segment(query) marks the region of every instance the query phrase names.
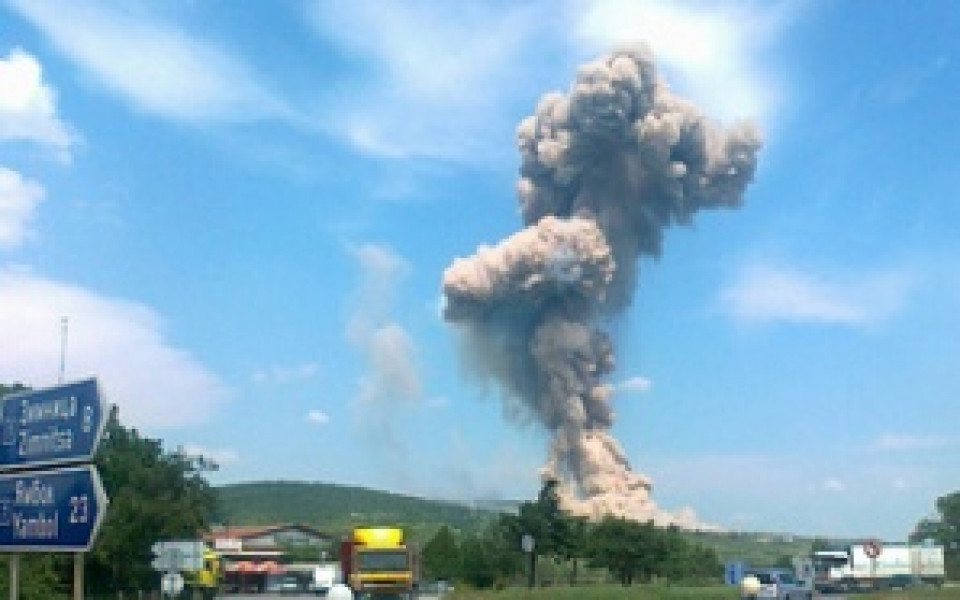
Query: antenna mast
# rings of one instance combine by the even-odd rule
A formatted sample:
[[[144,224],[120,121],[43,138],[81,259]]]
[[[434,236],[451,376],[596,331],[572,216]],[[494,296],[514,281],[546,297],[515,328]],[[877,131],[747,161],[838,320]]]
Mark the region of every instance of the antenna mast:
[[[68,326],[68,318],[65,316],[61,318],[61,351],[60,358],[59,381],[60,384],[64,383],[67,340]]]

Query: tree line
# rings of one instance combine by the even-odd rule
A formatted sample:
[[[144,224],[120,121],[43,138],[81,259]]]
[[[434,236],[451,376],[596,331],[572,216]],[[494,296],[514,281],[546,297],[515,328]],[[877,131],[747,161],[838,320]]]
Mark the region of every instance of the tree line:
[[[715,583],[722,580],[723,570],[715,550],[689,542],[676,527],[657,527],[651,522],[644,523],[610,516],[594,523],[561,510],[556,481],[547,480],[535,501],[521,503],[517,514],[503,514],[483,532],[458,536],[448,527],[442,527],[424,547],[422,553],[423,574],[426,578],[457,580],[478,588],[500,587],[529,577],[542,557],[565,565],[569,584],[577,584],[579,571],[583,566],[604,569],[623,585],[661,580],[689,583]],[[520,545],[525,535],[533,539],[533,547],[528,554]]]

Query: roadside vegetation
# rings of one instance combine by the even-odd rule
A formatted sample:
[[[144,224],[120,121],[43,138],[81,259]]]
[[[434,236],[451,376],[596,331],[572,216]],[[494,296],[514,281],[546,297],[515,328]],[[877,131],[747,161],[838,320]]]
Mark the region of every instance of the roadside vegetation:
[[[686,586],[642,585],[626,587],[607,586],[540,588],[535,589],[515,588],[500,590],[457,590],[449,598],[453,600],[665,600],[739,600],[739,594],[736,588],[725,586]],[[859,600],[954,600],[960,596],[960,588],[924,588],[901,591],[860,593],[847,597]]]

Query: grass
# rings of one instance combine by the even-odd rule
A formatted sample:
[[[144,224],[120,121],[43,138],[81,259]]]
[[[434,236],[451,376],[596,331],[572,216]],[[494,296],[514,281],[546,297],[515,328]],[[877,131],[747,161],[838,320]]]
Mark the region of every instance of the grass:
[[[475,591],[459,590],[451,597],[455,600],[739,600],[738,591],[734,588],[723,586],[693,587],[683,586],[647,585],[624,586],[615,585],[594,586],[530,588],[510,588],[494,591]]]
[[[626,587],[617,585],[600,585],[596,586],[562,587],[551,587],[531,589],[518,587],[492,591],[458,590],[451,596],[452,600],[739,600],[738,589],[726,586],[707,586],[703,587],[654,585],[638,585]],[[897,591],[862,593],[844,596],[858,600],[957,600],[960,596],[960,587],[946,587],[941,589],[933,588],[919,588]]]

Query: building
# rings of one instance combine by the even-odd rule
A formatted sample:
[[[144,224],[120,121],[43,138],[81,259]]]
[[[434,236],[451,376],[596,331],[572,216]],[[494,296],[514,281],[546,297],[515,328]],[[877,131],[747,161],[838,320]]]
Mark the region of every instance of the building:
[[[216,527],[204,537],[204,541],[220,555],[224,574],[224,587],[226,592],[262,592],[276,589],[309,591],[316,569],[330,557],[334,541],[331,536],[308,526],[299,524],[277,524],[260,526]]]

